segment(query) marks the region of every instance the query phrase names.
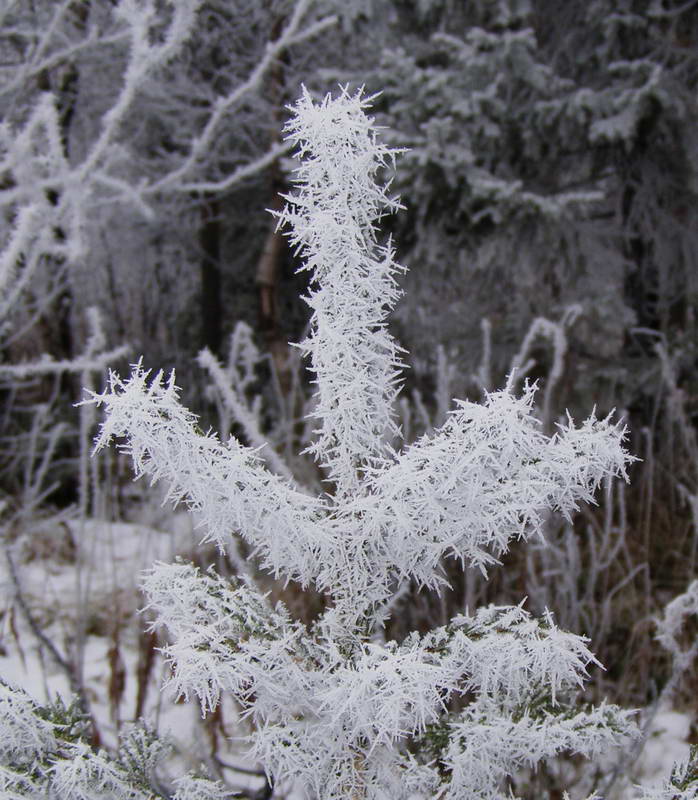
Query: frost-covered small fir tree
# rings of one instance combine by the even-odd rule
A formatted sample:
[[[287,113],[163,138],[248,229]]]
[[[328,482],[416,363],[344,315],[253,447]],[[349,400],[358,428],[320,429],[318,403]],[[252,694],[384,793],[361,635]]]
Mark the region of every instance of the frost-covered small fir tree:
[[[307,300],[313,311],[309,338],[301,344],[315,379],[317,427],[312,452],[326,474],[326,492],[317,497],[265,467],[258,453],[231,437],[227,442],[198,430],[195,417],[180,405],[174,378],[151,377],[138,365],[126,382],[112,373],[108,390],[91,400],[107,409],[98,447],[123,436],[138,473],[169,485],[169,497],[197,511],[207,539],[224,549],[240,536],[261,566],[278,577],[324,592],[328,608],[310,627],[294,620],[281,603],[273,607],[248,576],[232,582],[186,563],[157,564],[143,581],[150,606],[168,632],[172,685],[181,695],[198,697],[204,713],[216,707],[223,693],[232,693],[251,722],[251,752],[276,779],[299,778],[311,796],[327,800],[355,798],[398,800],[415,794],[447,800],[509,797],[514,774],[566,751],[591,757],[633,734],[627,712],[611,706],[583,707],[577,697],[594,659],[583,638],[558,630],[551,616],[533,619],[521,605],[470,610],[426,634],[415,632],[402,641],[386,641],[382,625],[391,614],[391,601],[406,581],[444,592],[443,561],[449,557],[485,570],[516,540],[539,534],[550,509],[570,516],[581,502],[589,502],[603,478],[625,474],[624,428],[593,415],[578,428],[569,420],[551,437],[544,436],[532,411],[534,390],[491,392],[482,404],[458,401],[444,426],[397,453],[389,446],[397,431],[392,409],[400,384],[400,350],[387,329],[387,317],[399,294],[392,246],[379,243],[377,224],[383,214],[399,207],[379,178],[396,154],[379,142],[364,97],[343,92],[316,105],[305,91],[286,130],[299,149],[296,188],[279,217],[312,277]]]

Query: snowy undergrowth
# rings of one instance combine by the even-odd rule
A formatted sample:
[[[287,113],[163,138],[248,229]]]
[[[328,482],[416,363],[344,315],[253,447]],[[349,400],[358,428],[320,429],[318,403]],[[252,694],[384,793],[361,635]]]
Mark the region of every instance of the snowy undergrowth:
[[[93,766],[110,765],[119,754],[120,740],[133,734],[133,720],[144,719],[153,747],[158,746],[157,771],[162,792],[145,796],[171,798],[177,791],[174,781],[189,770],[208,771],[205,764],[215,730],[204,726],[195,703],[176,702],[173,696],[159,692],[167,669],[153,642],[143,637],[143,622],[136,613],[145,603],[137,585],[141,571],[155,560],[191,554],[199,540],[189,514],[171,512],[159,520],[160,529],[141,523],[111,523],[101,520],[46,521],[40,530],[35,526],[14,542],[14,563],[21,581],[22,598],[45,638],[76,665],[78,657],[83,703],[75,705],[69,678],[28,624],[19,604],[6,560],[0,563],[0,682],[4,683],[5,700],[0,703],[0,738],[7,737],[6,723],[17,708],[30,709],[39,729],[45,716],[73,704],[76,740],[87,747],[80,757],[85,759],[97,742],[104,750]],[[92,798],[91,769],[82,770],[73,788],[55,788],[49,768],[56,760],[69,761],[80,754],[59,742],[46,751],[39,785],[65,800],[75,800],[83,790]],[[234,766],[248,766],[234,757],[235,750],[221,738],[240,735],[240,719],[230,697],[215,724],[219,754]],[[244,775],[238,769],[220,769],[227,782],[226,798],[233,789],[249,789],[253,795],[263,783],[262,777]],[[0,775],[0,798],[37,797],[37,785],[13,783]],[[17,768],[14,752],[0,752],[0,768]],[[133,514],[148,520],[156,515],[147,503]],[[76,638],[84,624],[88,630],[77,654]],[[27,731],[38,730],[27,718]],[[79,717],[87,707],[90,719]],[[144,673],[144,659],[152,660]],[[127,785],[133,776],[125,775]],[[182,800],[192,796],[180,793]]]
[[[201,777],[192,772],[176,775],[156,772],[168,756],[169,746],[141,725],[127,727],[122,731],[116,752],[109,753],[94,746],[90,741],[90,722],[77,703],[66,705],[60,700],[41,706],[21,690],[0,681],[0,796],[5,800],[46,797],[62,800],[148,800],[159,798],[170,800],[225,800],[231,793],[221,784]]]
[[[80,656],[80,674],[101,743],[112,748],[118,741],[118,721],[134,719],[139,688],[138,673],[140,620],[137,613],[144,601],[138,587],[139,573],[156,559],[168,559],[179,553],[190,553],[197,540],[190,520],[181,519],[181,525],[171,514],[169,534],[141,524],[111,523],[101,520],[67,520],[60,524],[46,522],[41,529],[33,528],[14,543],[14,563],[24,604],[46,639],[68,655],[73,665]],[[0,677],[10,684],[24,687],[36,702],[46,703],[59,696],[69,703],[72,689],[64,671],[33,633],[20,604],[6,558],[0,562]],[[164,729],[180,724],[163,718],[182,714],[157,695],[161,668],[153,664],[148,701],[142,712],[153,724],[161,714]],[[110,685],[117,671],[121,673],[119,690],[110,700]],[[86,636],[79,655],[76,651],[76,639],[82,630]]]
[[[387,316],[399,296],[392,245],[379,245],[376,225],[383,214],[400,206],[376,179],[396,155],[379,142],[363,98],[345,93],[317,105],[304,93],[286,130],[298,148],[297,189],[279,216],[312,279],[307,301],[313,310],[310,336],[301,345],[315,378],[317,427],[311,451],[326,474],[326,491],[318,496],[267,470],[255,450],[199,432],[195,418],[179,404],[174,378],[152,377],[138,365],[126,382],[112,374],[109,389],[91,400],[107,410],[98,446],[124,435],[137,472],[168,485],[171,500],[185,503],[200,515],[207,539],[225,550],[240,535],[265,570],[326,594],[329,607],[309,628],[293,619],[281,603],[272,607],[249,576],[230,581],[186,563],[157,564],[143,582],[152,609],[170,637],[171,682],[183,696],[197,695],[204,711],[215,708],[223,694],[233,694],[252,723],[251,750],[274,778],[300,777],[308,791],[324,800],[362,798],[398,800],[416,794],[452,799],[509,797],[517,770],[569,751],[592,757],[633,735],[629,713],[611,705],[587,709],[578,698],[594,659],[583,638],[557,629],[551,615],[536,620],[522,606],[477,608],[424,635],[414,632],[401,642],[385,641],[381,631],[396,592],[406,580],[431,589],[446,590],[440,564],[449,556],[486,571],[514,540],[540,535],[549,509],[571,515],[609,475],[626,476],[623,427],[593,415],[578,428],[569,419],[551,438],[544,435],[532,410],[534,388],[488,393],[482,405],[459,401],[443,427],[396,453],[387,443],[397,434],[393,411],[400,384],[399,349],[387,330]]]

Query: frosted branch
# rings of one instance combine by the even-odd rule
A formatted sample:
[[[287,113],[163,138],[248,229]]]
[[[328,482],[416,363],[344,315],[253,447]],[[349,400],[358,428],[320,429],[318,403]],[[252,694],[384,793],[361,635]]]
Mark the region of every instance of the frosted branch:
[[[359,491],[359,470],[381,452],[381,438],[398,433],[391,413],[399,382],[399,349],[386,329],[386,317],[399,296],[394,276],[401,268],[393,259],[392,245],[378,246],[375,226],[383,214],[400,206],[375,179],[377,171],[390,163],[395,152],[377,142],[371,122],[363,112],[370,100],[344,93],[334,101],[328,96],[316,107],[306,90],[286,128],[288,138],[296,143],[302,162],[296,171],[297,193],[287,197],[288,204],[279,217],[279,223],[290,226],[289,239],[304,258],[303,269],[310,271],[313,286],[306,300],[313,310],[310,336],[301,346],[316,376],[317,406],[313,415],[321,421],[318,436],[310,450],[328,471],[340,495]]]
[[[183,500],[191,510],[199,511],[206,540],[215,542],[222,548],[236,535],[242,535],[260,556],[263,565],[275,573],[296,579],[305,585],[315,578],[323,584],[322,576],[333,539],[319,524],[325,504],[296,490],[286,481],[268,472],[255,451],[242,445],[232,437],[224,445],[212,434],[204,435],[196,429],[194,416],[179,405],[173,376],[165,383],[161,372],[148,383],[149,374],[136,365],[130,379],[124,382],[112,373],[107,391],[93,395],[89,401],[106,407],[108,415],[101,428],[96,449],[103,447],[114,437],[128,435],[129,439],[121,448],[132,457],[137,475],[147,474],[153,482],[163,481],[168,487],[167,499],[176,503]]]

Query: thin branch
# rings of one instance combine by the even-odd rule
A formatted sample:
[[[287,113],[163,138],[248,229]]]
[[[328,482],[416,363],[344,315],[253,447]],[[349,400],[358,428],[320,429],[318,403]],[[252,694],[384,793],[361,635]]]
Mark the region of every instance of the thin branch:
[[[90,706],[84,688],[77,679],[75,667],[63,657],[54,644],[46,635],[32,614],[22,590],[15,564],[11,554],[9,544],[5,543],[4,550],[9,572],[14,589],[17,603],[37,641],[46,649],[57,665],[65,674],[69,682],[71,692],[77,697],[81,709],[89,719],[90,717]]]
[[[23,379],[40,375],[55,375],[67,373],[81,373],[87,371],[99,371],[104,369],[111,363],[127,355],[130,349],[128,345],[122,345],[97,356],[92,356],[70,360],[53,360],[47,356],[39,360],[22,364],[6,365],[0,364],[0,377],[8,377]]]
[[[231,189],[246,179],[264,170],[292,149],[292,144],[286,142],[273,145],[266,153],[249,163],[239,166],[225,178],[219,181],[197,181],[170,187],[172,190],[189,193],[196,192],[220,194]]]
[[[299,33],[297,31],[302,19],[312,4],[313,0],[300,0],[297,4],[286,28],[276,41],[268,43],[264,56],[257,64],[248,78],[227,96],[219,98],[201,134],[192,141],[189,155],[179,167],[145,189],[145,193],[150,194],[173,188],[184,176],[195,168],[203,154],[210,148],[213,137],[219,125],[226,115],[244,96],[257,89],[263,78],[275,60],[289,47],[312,37],[334,25],[338,19],[334,16],[326,17]],[[189,184],[187,191],[191,191],[196,184]]]

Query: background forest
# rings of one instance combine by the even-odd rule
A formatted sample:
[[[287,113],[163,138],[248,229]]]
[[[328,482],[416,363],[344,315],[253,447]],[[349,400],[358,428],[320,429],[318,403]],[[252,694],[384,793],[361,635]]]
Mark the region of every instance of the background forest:
[[[364,87],[386,144],[403,149],[391,187],[405,210],[381,222],[407,272],[399,278],[404,295],[390,320],[392,334],[411,355],[397,414],[407,442],[443,424],[453,396],[478,401],[508,381],[538,380],[536,412],[547,435],[569,410],[576,419],[617,410],[629,429],[630,483],[608,479],[594,506],[567,520],[550,513],[544,541],[515,542],[486,580],[476,568],[452,568],[449,592],[439,595],[406,586],[387,633],[393,639],[444,624],[467,607],[521,602],[537,616],[550,608],[560,628],[586,636],[605,671],[593,670],[586,698],[646,710],[647,746],[604,768],[608,797],[680,753],[654,725],[659,711],[670,736],[696,744],[695,626],[681,632],[682,659],[657,641],[655,622],[698,574],[698,3],[693,0],[43,0],[5,0],[0,6],[0,520],[4,550],[0,678],[20,684],[40,702],[69,689],[91,721],[92,742],[112,749],[123,725],[144,715],[157,730],[179,729],[178,758],[253,795],[269,796],[260,768],[241,761],[229,739],[243,726],[231,701],[201,720],[197,709],[167,701],[157,692],[165,671],[139,588],[138,571],[177,554],[233,575],[248,554],[244,545],[227,556],[197,544],[196,518],[161,507],[161,490],[133,482],[128,461],[115,451],[88,458],[99,419],[94,406],[75,407],[85,389],[102,389],[108,366],[124,371],[142,355],[144,366],[175,370],[186,404],[209,426],[257,448],[267,440],[270,469],[316,488],[323,477],[310,456],[296,456],[309,444],[312,380],[291,343],[303,339],[311,312],[301,298],[308,280],[268,210],[280,212],[295,161],[281,132],[302,84],[317,98],[341,86]],[[572,758],[523,779],[517,790],[529,798],[560,798],[566,786],[590,791],[589,768]],[[322,612],[326,599],[265,578],[268,589],[306,623]]]

